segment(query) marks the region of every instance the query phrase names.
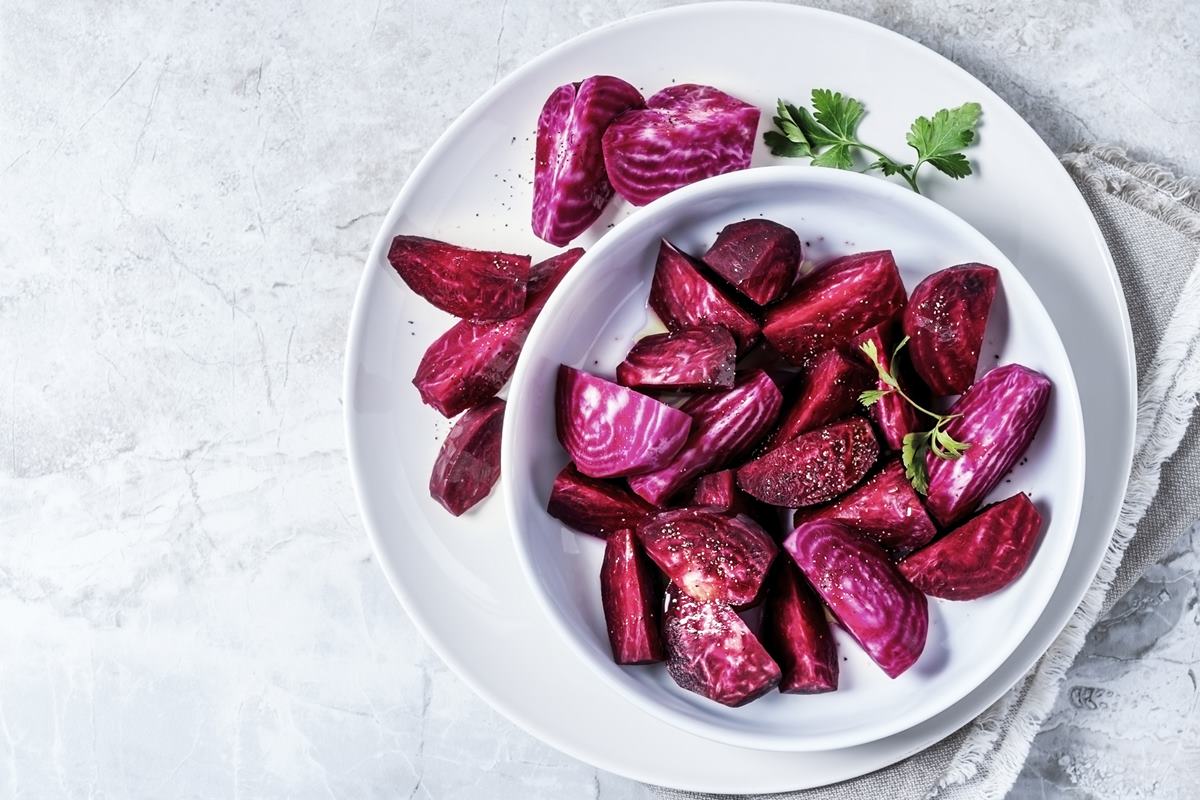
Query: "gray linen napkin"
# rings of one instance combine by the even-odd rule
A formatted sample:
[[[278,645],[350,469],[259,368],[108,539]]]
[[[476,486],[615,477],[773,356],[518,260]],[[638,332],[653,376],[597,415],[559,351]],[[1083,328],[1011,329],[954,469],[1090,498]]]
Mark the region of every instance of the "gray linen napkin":
[[[1067,626],[1040,661],[1012,690],[968,725],[929,748],[889,768],[844,783],[772,797],[802,800],[861,800],[865,798],[938,798],[942,800],[999,800],[1010,790],[1087,634],[1150,566],[1158,562],[1200,514],[1200,425],[1190,425],[1200,391],[1200,180],[1175,177],[1156,166],[1132,162],[1116,147],[1085,146],[1061,158],[1096,216],[1116,263],[1131,315],[1139,374],[1139,399],[1136,443],[1130,482],[1116,531],[1096,579]],[[698,800],[710,796],[657,788],[654,793],[667,800]]]

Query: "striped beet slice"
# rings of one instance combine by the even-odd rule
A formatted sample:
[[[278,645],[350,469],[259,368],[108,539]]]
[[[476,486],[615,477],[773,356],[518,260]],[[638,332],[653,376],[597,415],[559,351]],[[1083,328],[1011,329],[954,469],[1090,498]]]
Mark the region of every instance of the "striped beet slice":
[[[505,403],[503,399],[495,398],[469,411],[457,420],[442,445],[431,474],[429,489],[431,496],[455,516],[459,516],[481,501],[488,495],[500,476],[500,445]]]
[[[659,621],[660,591],[654,571],[642,551],[632,530],[624,529],[613,533],[607,540],[600,576],[602,604],[614,663],[627,665],[655,663],[664,660],[665,655],[660,633]]]
[[[779,688],[781,692],[806,694],[830,692],[837,689],[839,669],[836,646],[822,603],[789,557],[776,562],[768,579],[760,636],[761,642],[781,669],[782,679]]]
[[[786,292],[795,282],[802,257],[802,247],[798,236],[794,231],[780,224],[766,219],[756,218],[729,224],[719,232],[714,243],[702,258],[703,262],[745,296],[760,306],[768,305]]]
[[[969,263],[942,270],[927,277],[914,289],[903,316],[904,333],[910,337],[909,354],[915,371],[937,396],[963,393],[974,379],[990,309],[996,290],[999,272],[994,268],[985,264]]]
[[[573,464],[568,464],[555,478],[547,508],[549,514],[577,531],[605,539],[617,530],[636,528],[639,523],[657,510],[621,485],[582,475]]]
[[[401,235],[394,237],[388,255],[389,262],[410,289],[436,307],[460,318],[478,321],[504,320],[518,315],[525,308],[531,261],[529,256],[470,249],[424,237]]]
[[[920,421],[914,407],[896,392],[889,392],[871,405],[868,411],[882,435],[883,443],[886,448],[895,451],[901,450],[905,436],[919,429]],[[892,353],[898,341],[895,320],[889,320],[860,333],[853,342],[854,349],[861,355],[865,364],[871,363],[860,348],[867,341],[874,345],[880,366],[894,376],[909,396],[913,396],[913,385],[908,371],[892,363]],[[891,387],[876,375],[874,388],[885,391]]]
[[[670,333],[650,335],[639,340],[616,370],[617,382],[624,386],[646,389],[694,390],[701,389],[730,389],[735,382],[736,342],[730,333],[722,327],[707,326]]]
[[[772,445],[788,441],[801,434],[855,413],[860,409],[859,395],[870,386],[871,374],[858,359],[851,356],[841,349],[832,349],[821,354],[803,377],[798,394],[792,399],[779,426],[773,433],[770,441]]]
[[[878,457],[879,447],[869,422],[860,417],[854,417],[808,432],[780,445],[739,468],[737,472],[739,487],[749,495],[771,505],[792,508],[814,505],[830,501],[846,492],[866,476]]]
[[[650,307],[669,330],[674,332],[707,325],[721,326],[727,329],[737,341],[739,353],[747,352],[758,340],[760,327],[756,319],[740,306],[704,274],[702,265],[663,239],[660,246],[649,299]]]

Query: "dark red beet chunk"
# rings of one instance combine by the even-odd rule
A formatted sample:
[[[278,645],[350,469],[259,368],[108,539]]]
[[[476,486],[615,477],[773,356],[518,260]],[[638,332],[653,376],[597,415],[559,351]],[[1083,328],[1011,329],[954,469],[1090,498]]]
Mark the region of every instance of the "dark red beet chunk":
[[[781,669],[782,679],[779,688],[781,692],[809,694],[836,691],[839,671],[836,645],[821,601],[790,559],[780,559],[768,579],[767,592],[760,635],[761,642]]]
[[[782,421],[770,439],[772,445],[786,442],[801,434],[855,413],[860,409],[859,395],[869,387],[872,375],[857,358],[853,358],[841,349],[828,350],[816,358],[810,370],[804,375],[799,392],[788,407]]]
[[[647,554],[677,587],[693,598],[700,601],[719,600],[738,606],[748,605],[756,599],[766,574],[777,552],[777,547],[765,531],[747,516],[730,516],[711,508],[684,508],[661,512],[638,525],[637,535]]]
[[[919,429],[920,422],[914,407],[894,391],[878,399],[869,409],[869,413],[882,434],[884,444],[889,450],[900,451],[905,436]],[[892,361],[893,350],[898,340],[895,335],[895,325],[892,320],[866,330],[855,338],[854,345],[857,351],[864,342],[872,342],[876,348],[878,361],[883,368],[892,374],[909,395],[913,397],[912,384],[905,370],[896,368]],[[886,390],[891,388],[876,376],[875,389]],[[869,362],[863,353],[864,361]]]
[[[736,483],[735,470],[727,469],[705,475],[697,480],[693,496],[693,505],[712,507],[725,512],[733,511],[738,502],[739,492]]]
[[[488,495],[500,476],[500,447],[505,401],[496,398],[469,411],[457,420],[443,443],[432,471],[429,488],[431,496],[455,516],[459,516],[482,500]]]
[[[796,526],[815,520],[831,520],[850,526],[858,533],[875,541],[896,558],[900,558],[924,546],[937,535],[937,530],[908,479],[899,460],[892,460],[877,473],[848,494],[825,506],[801,509],[795,513],[794,522]]]
[[[928,595],[953,600],[972,600],[995,592],[1009,585],[1024,572],[1032,558],[1042,523],[1041,515],[1026,494],[1021,493],[992,505],[936,542],[906,558],[898,565],[901,572],[913,585]]]
[[[738,707],[754,700],[778,686],[781,676],[780,669],[744,622],[728,604],[718,601],[701,602],[694,600],[674,587],[668,589],[669,602],[664,625],[664,633],[668,672],[680,687],[727,706]]]
[[[421,237],[400,235],[394,238],[388,256],[389,262],[411,290],[438,308],[461,318],[478,321],[504,320],[516,316],[524,309],[531,262],[530,256],[468,249],[436,240]]]
[[[869,422],[857,416],[801,435],[779,446],[739,468],[737,472],[739,486],[749,495],[772,505],[795,508],[827,502],[843,494],[865,477],[878,458],[879,448]]]
[[[639,523],[655,512],[655,508],[620,485],[582,475],[572,464],[568,464],[555,478],[547,508],[549,514],[575,530],[605,539],[617,530],[636,528]]]
[[[725,327],[738,343],[739,353],[744,353],[752,347],[759,337],[759,323],[728,296],[707,277],[693,259],[664,240],[660,246],[649,301],[651,308],[669,330],[673,332],[708,325]]]
[[[967,442],[971,445],[960,458],[946,461],[929,454],[926,463],[929,483],[926,504],[933,517],[944,526],[952,525],[973,512],[1018,460],[1031,442],[1045,415],[1051,389],[1050,380],[1038,372],[1016,364],[994,368],[971,386],[950,409],[951,415],[959,415],[945,426],[948,433],[960,442]]]
[[[715,242],[702,259],[711,269],[748,298],[760,306],[767,305],[782,296],[795,282],[802,256],[801,242],[795,232],[784,226],[769,220],[756,218],[728,225],[719,233]]]
[[[802,281],[782,300],[767,311],[763,334],[779,353],[794,363],[805,365],[818,353],[831,348],[850,345],[854,337],[866,329],[893,317],[904,307],[906,294],[891,251],[875,251],[839,258]]]
[[[600,215],[613,193],[603,163],[602,136],[609,124],[624,111],[643,106],[643,98],[636,88],[619,78],[600,75],[558,87],[545,102],[538,120],[534,175],[534,191],[532,225],[534,234],[553,245],[564,245],[586,230]]]
[[[845,526],[832,521],[814,521],[800,526],[785,540],[784,547],[836,618],[889,677],[895,678],[914,664],[924,649],[928,630],[928,608],[925,596],[907,582],[878,546],[858,536]]]
[[[646,664],[662,661],[665,656],[660,634],[658,609],[661,599],[653,569],[644,556],[633,532],[629,530],[620,530],[613,533],[607,540],[600,578],[602,603],[614,661],[618,664]]]
[[[998,271],[991,266],[971,263],[948,268],[928,276],[914,290],[903,316],[904,333],[910,337],[909,351],[914,370],[937,396],[963,393],[973,382],[990,309],[996,290]]]
[[[413,381],[424,402],[449,418],[494,396],[511,377],[522,347],[535,320],[559,281],[584,253],[583,249],[575,248],[539,263],[533,269],[537,277],[537,290],[531,275],[529,301],[524,311],[510,320],[488,323],[477,323],[464,320],[458,322],[428,347],[420,363]]]
[[[621,385],[645,389],[668,389],[679,390],[732,388],[735,376],[736,342],[730,333],[722,327],[709,326],[647,336],[636,343],[616,372],[617,380]]]

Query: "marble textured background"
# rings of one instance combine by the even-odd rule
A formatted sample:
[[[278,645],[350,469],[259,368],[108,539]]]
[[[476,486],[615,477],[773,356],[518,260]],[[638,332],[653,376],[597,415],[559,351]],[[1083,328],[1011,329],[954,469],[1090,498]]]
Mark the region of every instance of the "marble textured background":
[[[338,392],[344,331],[361,263],[378,220],[414,164],[448,122],[501,75],[553,44],[593,26],[665,3],[586,0],[553,3],[363,0],[359,2],[0,2],[0,797],[392,796],[426,798],[643,798],[645,789],[564,757],[519,731],[473,696],[427,649],[389,593],[358,522],[344,458]],[[893,27],[951,57],[995,87],[1058,151],[1081,139],[1118,143],[1179,171],[1200,175],[1200,20],[1186,0],[1028,3],[867,0],[818,3]],[[1200,538],[1192,532],[1095,632],[1013,795],[1019,797],[1193,798],[1200,769],[1198,701]]]

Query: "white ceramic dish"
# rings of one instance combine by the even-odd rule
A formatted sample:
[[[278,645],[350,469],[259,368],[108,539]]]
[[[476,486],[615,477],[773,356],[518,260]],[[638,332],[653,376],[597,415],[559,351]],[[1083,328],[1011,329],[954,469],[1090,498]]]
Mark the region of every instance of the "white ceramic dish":
[[[1128,320],[1110,256],[1083,200],[1053,155],[1023,120],[987,87],[944,58],[895,33],[849,17],[796,6],[737,2],[673,8],[602,27],[545,53],[489,90],[445,132],[400,190],[370,250],[349,327],[344,394],[348,453],[360,510],[381,567],[414,624],[453,671],[499,711],[542,740],[582,760],[630,778],[679,788],[734,793],[771,792],[838,782],[897,761],[949,734],[995,700],[1028,669],[1062,628],[1092,578],[1107,545],[1124,490],[1132,448],[1135,376]],[[1082,399],[1088,455],[1083,512],[1067,567],[1046,610],[1023,643],[985,683],[941,714],[907,731],[867,745],[812,754],[740,749],[686,733],[629,703],[589,671],[551,627],[533,595],[512,547],[502,504],[494,498],[461,519],[452,519],[427,496],[428,473],[448,424],[420,403],[409,381],[425,345],[453,322],[410,295],[385,263],[390,238],[401,231],[545,253],[528,233],[528,137],[543,99],[560,82],[601,72],[621,74],[652,90],[678,76],[713,82],[767,108],[779,93],[799,99],[813,86],[833,86],[865,98],[871,109],[862,131],[903,147],[901,134],[914,113],[973,98],[985,108],[980,143],[970,153],[978,174],[960,183],[933,179],[926,192],[975,226],[1015,262],[1049,311],[1071,359]],[[720,37],[726,48],[696,48],[693,43]],[[579,243],[588,246],[604,231],[605,221]],[[760,152],[758,164],[777,163]],[[379,160],[392,157],[383,142]]]

